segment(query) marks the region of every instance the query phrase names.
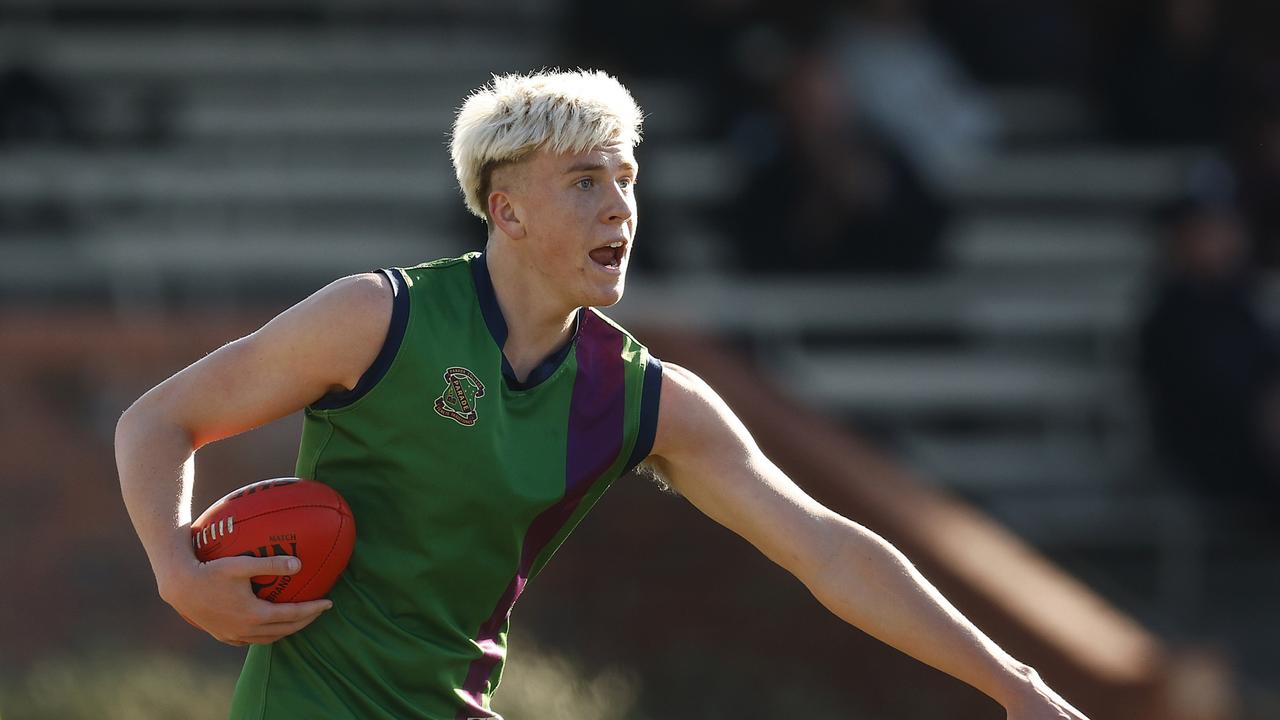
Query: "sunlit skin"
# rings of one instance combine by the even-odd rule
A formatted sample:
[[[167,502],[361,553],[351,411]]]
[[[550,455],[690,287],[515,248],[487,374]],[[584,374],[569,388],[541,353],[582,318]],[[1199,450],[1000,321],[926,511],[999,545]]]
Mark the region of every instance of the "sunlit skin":
[[[255,332],[208,355],[144,395],[122,417],[117,427],[117,458],[126,505],[151,560],[161,597],[213,637],[230,644],[269,643],[299,631],[333,605],[327,600],[277,605],[254,597],[246,580],[252,576],[292,574],[282,558],[226,558],[201,564],[191,555],[189,530],[195,449],[297,411],[334,388],[354,389],[383,346],[393,311],[392,288],[381,273],[365,273],[337,280]],[[1010,720],[1088,720],[1046,685],[1034,670],[1006,653],[968,621],[889,542],[813,500],[762,453],[745,426],[709,385],[674,362],[663,362],[655,435],[647,463],[701,512],[736,533],[797,578],[835,615],[898,649],[983,691],[1006,707]],[[541,150],[494,172],[486,201],[490,224],[486,259],[509,335],[503,351],[520,380],[570,338],[580,306],[611,306],[621,299],[636,227],[636,162],[630,145],[614,142],[579,153],[556,154]]]
[[[623,142],[595,146],[586,152],[557,154],[541,148],[519,162],[495,170],[487,207],[492,220],[486,254],[496,293],[510,333],[504,351],[519,380],[572,335],[575,311],[581,306],[611,306],[621,299],[638,219],[634,188],[638,167],[631,147]],[[621,241],[621,259],[616,268],[607,268],[591,258],[591,251]]]
[[[897,648],[975,686],[1004,705],[1011,720],[1087,720],[1047,686],[1031,668],[1014,659],[978,631],[885,540],[814,501],[761,452],[742,423],[710,387],[685,368],[666,361],[663,372],[656,435],[647,462],[700,511],[749,541],[768,557],[794,574],[831,612]],[[486,251],[495,290],[510,332],[504,351],[519,379],[569,339],[576,310],[582,306],[609,306],[621,299],[636,222],[636,164],[630,147],[618,142],[575,154],[540,152],[495,172],[486,206],[492,220]],[[625,251],[614,269],[592,260],[591,252],[620,239]]]

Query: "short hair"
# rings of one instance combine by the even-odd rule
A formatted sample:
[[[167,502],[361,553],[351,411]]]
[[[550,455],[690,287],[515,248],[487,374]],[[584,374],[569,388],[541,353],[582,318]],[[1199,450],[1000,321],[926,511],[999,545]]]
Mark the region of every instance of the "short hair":
[[[543,146],[555,153],[582,152],[600,144],[620,141],[635,147],[641,140],[642,113],[628,90],[615,78],[601,71],[580,70],[574,71],[551,70],[524,74],[493,75],[491,82],[473,92],[458,111],[451,136],[451,154],[457,180],[468,210],[488,223],[487,200],[493,171],[500,166],[518,162]]]

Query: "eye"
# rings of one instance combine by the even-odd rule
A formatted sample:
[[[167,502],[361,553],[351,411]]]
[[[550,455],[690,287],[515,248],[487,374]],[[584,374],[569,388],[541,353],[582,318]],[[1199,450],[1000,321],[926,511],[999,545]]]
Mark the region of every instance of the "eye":
[[[637,182],[635,178],[627,177],[623,177],[619,182],[623,187],[628,188],[633,188]]]
[[[586,177],[588,178],[583,178],[576,182],[577,186],[584,190],[591,189],[589,188],[593,187],[594,181],[592,178]]]

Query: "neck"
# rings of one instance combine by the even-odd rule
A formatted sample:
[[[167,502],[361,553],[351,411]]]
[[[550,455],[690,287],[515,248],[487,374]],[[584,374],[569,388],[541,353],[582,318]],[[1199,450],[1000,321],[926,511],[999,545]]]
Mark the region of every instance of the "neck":
[[[497,301],[507,325],[508,332],[503,352],[519,380],[523,382],[537,365],[565,343],[573,333],[577,308],[567,308],[560,302],[551,288],[542,287],[536,274],[523,267],[521,260],[513,249],[491,239],[485,249],[485,257]]]

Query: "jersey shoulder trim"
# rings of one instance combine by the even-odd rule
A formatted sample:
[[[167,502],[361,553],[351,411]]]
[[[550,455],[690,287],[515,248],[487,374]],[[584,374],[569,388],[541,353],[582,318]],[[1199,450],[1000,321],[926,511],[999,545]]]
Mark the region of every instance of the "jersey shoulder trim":
[[[655,441],[661,390],[663,365],[660,360],[646,352],[646,362],[644,371],[638,432],[633,450],[627,461],[623,474],[629,473],[650,455]]]
[[[407,286],[408,281],[403,271],[399,268],[384,268],[377,271],[382,273],[390,280],[393,290],[393,308],[391,321],[383,344],[374,360],[359,380],[356,386],[348,390],[330,392],[309,406],[314,410],[334,410],[347,407],[366,395],[385,376],[397,354],[406,332],[410,311],[410,304]]]
[[[404,268],[405,271],[442,268],[448,267],[463,263],[468,263],[481,254],[477,251],[473,251],[457,257],[443,258],[427,261],[411,266]]]

